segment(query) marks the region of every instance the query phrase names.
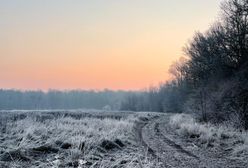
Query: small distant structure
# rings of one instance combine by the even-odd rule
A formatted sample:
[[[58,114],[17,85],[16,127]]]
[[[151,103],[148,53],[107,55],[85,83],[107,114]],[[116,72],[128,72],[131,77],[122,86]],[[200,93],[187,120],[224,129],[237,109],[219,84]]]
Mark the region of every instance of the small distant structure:
[[[106,105],[101,109],[104,111],[111,111],[112,109],[110,105]]]

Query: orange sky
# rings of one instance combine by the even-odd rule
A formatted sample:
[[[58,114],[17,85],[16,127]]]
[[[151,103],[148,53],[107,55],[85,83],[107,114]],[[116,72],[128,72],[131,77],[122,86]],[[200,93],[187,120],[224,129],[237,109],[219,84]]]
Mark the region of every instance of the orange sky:
[[[46,90],[50,88],[59,89],[102,89],[106,88],[131,90],[144,88],[169,79],[168,69],[171,63],[183,55],[182,48],[185,44],[192,36],[196,30],[205,31],[209,26],[217,17],[219,2],[215,0],[190,0],[186,1],[180,0],[157,0],[153,1],[143,0],[123,0],[118,1],[110,0],[103,1],[99,0],[84,1],[78,0],[71,1],[67,0],[56,0],[52,1],[46,0],[25,0],[21,1],[15,0],[2,0],[0,4],[0,88],[33,89],[41,89]]]

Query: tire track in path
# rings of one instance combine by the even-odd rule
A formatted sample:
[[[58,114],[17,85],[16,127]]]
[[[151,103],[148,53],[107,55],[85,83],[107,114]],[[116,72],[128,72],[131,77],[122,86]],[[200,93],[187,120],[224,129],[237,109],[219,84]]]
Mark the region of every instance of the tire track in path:
[[[234,158],[219,146],[215,146],[212,148],[208,148],[199,146],[191,148],[191,144],[190,139],[186,141],[180,138],[175,132],[169,125],[169,122],[171,114],[164,114],[156,118],[147,119],[140,124],[136,131],[138,133],[139,141],[141,146],[145,147],[150,154],[161,163],[162,163],[161,167],[164,168],[226,168],[247,168],[248,162],[238,158]]]
[[[137,126],[137,131],[138,135],[137,135],[142,146],[144,146],[150,154],[160,162],[162,163],[162,167],[169,168],[176,167],[180,168],[181,167],[185,168],[190,167],[190,168],[195,167],[200,167],[196,165],[198,165],[199,161],[198,157],[188,151],[184,150],[180,145],[178,145],[163,135],[158,128],[159,124],[157,121],[158,118],[152,118],[152,119],[140,122]]]
[[[163,138],[164,142],[168,144],[170,146],[176,149],[177,149],[177,151],[189,156],[194,158],[199,159],[199,157],[188,151],[183,148],[179,145],[177,144],[173,141],[168,138],[160,132],[159,127],[159,123],[155,123],[155,128],[154,128],[156,132],[156,133],[158,136]]]

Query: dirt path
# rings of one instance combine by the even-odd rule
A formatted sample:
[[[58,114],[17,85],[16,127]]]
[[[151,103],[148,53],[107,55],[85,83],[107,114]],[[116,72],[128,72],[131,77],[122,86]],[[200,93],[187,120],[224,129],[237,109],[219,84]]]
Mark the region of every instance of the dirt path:
[[[209,150],[205,148],[201,148],[194,145],[193,143],[179,138],[172,129],[171,130],[168,124],[170,115],[168,114],[162,116],[150,119],[144,119],[140,121],[137,125],[137,133],[138,139],[143,147],[145,147],[151,155],[161,163],[161,167],[170,168],[174,167],[179,168],[226,168],[234,168],[238,167],[243,168],[247,167],[247,164],[240,162],[236,159],[229,157],[228,152],[217,148]]]

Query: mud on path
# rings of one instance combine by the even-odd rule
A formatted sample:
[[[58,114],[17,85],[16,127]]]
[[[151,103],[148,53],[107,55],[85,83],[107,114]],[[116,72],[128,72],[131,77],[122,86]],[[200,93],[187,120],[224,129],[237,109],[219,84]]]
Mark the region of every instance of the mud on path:
[[[230,156],[230,152],[224,149],[216,147],[207,148],[200,147],[195,145],[194,142],[188,139],[184,139],[176,134],[174,130],[170,128],[169,123],[169,119],[172,114],[165,114],[158,117],[154,117],[149,119],[145,118],[142,119],[136,124],[137,138],[140,143],[140,145],[146,149],[154,159],[161,163],[161,167],[170,168],[174,167],[179,168],[235,168],[245,168],[248,166],[246,162],[235,159]]]

